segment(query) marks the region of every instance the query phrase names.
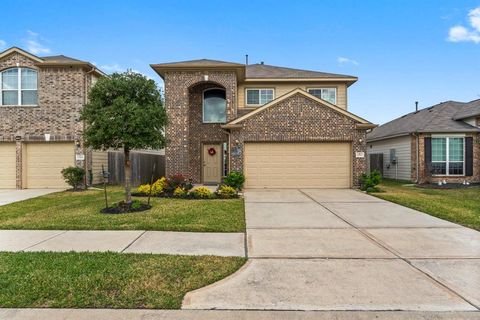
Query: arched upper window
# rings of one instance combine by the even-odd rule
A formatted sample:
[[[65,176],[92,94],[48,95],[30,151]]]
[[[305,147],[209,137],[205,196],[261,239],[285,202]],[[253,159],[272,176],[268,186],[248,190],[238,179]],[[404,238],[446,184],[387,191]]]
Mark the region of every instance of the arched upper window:
[[[1,94],[0,105],[7,106],[30,105],[38,105],[37,84],[37,71],[29,68],[10,68],[0,73],[0,88]]]
[[[216,89],[209,89],[204,91],[203,96],[203,123],[226,123],[226,94],[224,89],[214,88]]]

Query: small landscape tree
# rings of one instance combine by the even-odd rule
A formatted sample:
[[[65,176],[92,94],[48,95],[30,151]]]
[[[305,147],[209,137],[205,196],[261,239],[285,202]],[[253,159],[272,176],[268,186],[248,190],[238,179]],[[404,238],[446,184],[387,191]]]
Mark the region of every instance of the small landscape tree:
[[[84,134],[86,145],[98,150],[117,149],[122,148],[125,159],[124,163],[125,183],[125,204],[131,204],[131,167],[129,158],[131,149],[144,149],[151,148],[155,149],[164,147],[165,141],[163,129],[167,119],[160,92],[155,82],[140,74],[128,71],[124,73],[116,73],[98,80],[89,93],[89,101],[83,110],[81,118],[85,121],[86,127]]]

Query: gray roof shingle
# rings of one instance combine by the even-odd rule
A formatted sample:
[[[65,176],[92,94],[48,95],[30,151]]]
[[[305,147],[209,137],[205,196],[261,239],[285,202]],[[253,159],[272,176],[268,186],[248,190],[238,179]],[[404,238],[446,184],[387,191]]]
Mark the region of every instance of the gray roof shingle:
[[[480,115],[480,99],[477,99],[465,104],[461,110],[455,114],[453,118],[456,120],[458,120],[476,116]]]
[[[357,79],[354,76],[337,74],[306,70],[281,67],[263,64],[252,64],[246,66],[246,79],[265,78],[281,78],[292,79],[299,78],[297,79],[306,78],[352,78]]]
[[[411,133],[417,132],[434,133],[473,132],[479,132],[480,128],[472,126],[460,120],[455,120],[454,116],[458,113],[472,108],[471,103],[466,103],[451,101],[447,101],[428,108],[422,109],[417,112],[410,113],[382,125],[372,130],[367,136],[368,141],[378,140],[390,137],[405,135]]]
[[[57,55],[55,56],[47,56],[41,57],[41,59],[47,62],[62,63],[66,63],[77,62],[75,63],[82,62],[87,62],[83,61],[66,56],[62,55]]]

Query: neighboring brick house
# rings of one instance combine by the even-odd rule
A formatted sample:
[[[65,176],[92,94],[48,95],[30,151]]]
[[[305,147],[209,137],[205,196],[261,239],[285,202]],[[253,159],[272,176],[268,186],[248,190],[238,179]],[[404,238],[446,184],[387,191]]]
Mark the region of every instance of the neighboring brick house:
[[[253,188],[273,187],[278,188],[348,188],[358,185],[360,175],[366,170],[366,132],[375,125],[347,111],[347,88],[357,81],[357,77],[258,64],[250,65],[210,60],[188,61],[150,65],[165,81],[165,104],[169,121],[166,130],[166,175],[181,173],[191,178],[195,183],[219,183],[223,175],[233,170],[245,172],[246,178],[246,187]]]
[[[60,174],[61,169],[73,165],[83,167],[88,171],[106,161],[105,153],[93,152],[85,149],[82,136],[84,123],[79,119],[80,111],[87,101],[87,94],[92,84],[104,74],[90,63],[63,56],[38,57],[14,46],[0,54],[0,188],[50,188],[66,186]]]
[[[451,101],[438,104],[431,107],[410,113],[376,128],[367,135],[367,148],[370,161],[370,169],[379,168],[385,177],[422,183],[432,183],[440,181],[445,181],[454,183],[473,182],[480,183],[480,99],[466,103]],[[379,156],[383,159],[381,164],[376,160]]]

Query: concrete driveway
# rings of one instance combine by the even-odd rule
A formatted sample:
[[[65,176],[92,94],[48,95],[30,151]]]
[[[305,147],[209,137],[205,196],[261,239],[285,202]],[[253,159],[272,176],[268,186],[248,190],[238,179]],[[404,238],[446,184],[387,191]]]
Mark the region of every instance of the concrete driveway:
[[[37,197],[56,192],[62,191],[65,189],[24,189],[20,190],[14,189],[0,189],[0,206],[4,205]]]
[[[353,190],[247,190],[245,194],[247,229],[247,249],[249,260],[245,266],[232,276],[210,286],[188,293],[183,302],[183,309],[289,310],[377,310],[440,311],[478,311],[480,304],[480,233],[389,202],[384,201]]]

